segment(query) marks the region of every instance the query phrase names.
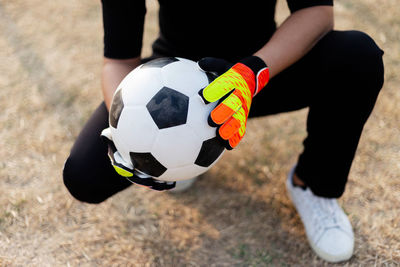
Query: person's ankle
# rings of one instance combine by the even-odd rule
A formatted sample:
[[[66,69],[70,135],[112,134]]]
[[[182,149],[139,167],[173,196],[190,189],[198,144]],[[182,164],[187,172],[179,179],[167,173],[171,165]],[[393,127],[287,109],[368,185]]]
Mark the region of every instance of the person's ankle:
[[[293,185],[299,187],[300,187],[304,189],[306,189],[306,185],[298,176],[298,175],[294,172],[292,180]]]

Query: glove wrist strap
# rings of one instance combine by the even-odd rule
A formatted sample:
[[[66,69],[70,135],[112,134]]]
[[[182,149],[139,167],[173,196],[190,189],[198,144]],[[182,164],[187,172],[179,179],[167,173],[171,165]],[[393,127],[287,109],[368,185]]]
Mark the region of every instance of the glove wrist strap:
[[[244,64],[252,70],[255,75],[255,82],[256,80],[255,89],[253,95],[253,97],[260,91],[265,87],[269,80],[269,70],[267,64],[260,58],[256,56],[252,56],[244,58],[239,62],[243,64]]]

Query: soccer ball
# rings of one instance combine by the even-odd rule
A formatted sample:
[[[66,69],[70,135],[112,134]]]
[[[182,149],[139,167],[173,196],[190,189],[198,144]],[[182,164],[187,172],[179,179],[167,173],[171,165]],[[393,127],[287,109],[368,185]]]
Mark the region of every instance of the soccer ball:
[[[196,62],[186,59],[174,57],[156,59],[140,65],[125,77],[118,87],[113,97],[109,119],[112,138],[117,149],[125,161],[131,163],[137,171],[163,181],[176,181],[190,179],[207,171],[220,157],[224,151],[224,147],[216,136],[216,129],[208,125],[208,116],[216,104],[205,104],[198,93],[201,89],[205,87],[215,78],[212,74],[201,71]]]

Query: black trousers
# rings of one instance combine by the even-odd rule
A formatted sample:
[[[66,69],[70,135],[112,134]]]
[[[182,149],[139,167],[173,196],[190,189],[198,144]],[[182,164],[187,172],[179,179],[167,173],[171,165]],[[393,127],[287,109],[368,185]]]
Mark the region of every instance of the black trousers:
[[[337,198],[343,194],[351,166],[363,128],[374,106],[384,80],[384,70],[382,58],[383,52],[367,34],[356,31],[332,31],[319,41],[315,47],[299,61],[273,78],[266,87],[254,98],[249,117],[256,117],[297,110],[308,107],[309,111],[307,121],[307,136],[304,141],[304,149],[298,159],[296,173],[316,195]],[[117,174],[112,167],[107,156],[107,149],[99,137],[102,130],[108,126],[108,112],[103,102],[93,114],[78,137],[65,164],[63,173],[65,185],[76,199],[91,203],[98,203],[131,185],[129,181]]]

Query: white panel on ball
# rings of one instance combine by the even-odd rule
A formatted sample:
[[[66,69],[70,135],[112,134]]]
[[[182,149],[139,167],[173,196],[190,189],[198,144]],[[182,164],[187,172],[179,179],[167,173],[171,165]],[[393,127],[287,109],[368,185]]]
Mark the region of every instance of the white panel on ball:
[[[179,58],[179,61],[169,64],[161,69],[164,85],[168,87],[178,91],[190,97],[195,94],[196,94],[203,88],[208,85],[208,79],[206,74],[200,70],[196,62],[183,59]]]
[[[136,70],[136,69],[127,75],[120,84],[118,88],[123,88],[122,92],[122,96],[125,106],[134,106],[141,105],[145,106],[154,95],[164,86],[162,81],[160,71],[162,70],[159,68],[145,68]]]
[[[160,130],[159,131],[157,138],[152,149],[152,153],[155,158],[163,165],[168,168],[174,168],[194,163],[201,148],[202,142],[203,140],[190,128],[186,125],[182,125],[173,127]]]
[[[147,107],[125,107],[122,112],[118,126],[118,131],[114,131],[113,135],[113,139],[116,144],[122,143],[125,146],[117,146],[124,159],[130,162],[129,152],[150,152],[159,131],[152,119],[146,108]]]
[[[217,103],[211,103],[207,105],[205,104],[199,95],[195,95],[190,98],[189,103],[189,111],[187,121],[187,125],[195,131],[198,136],[205,140],[216,136],[216,128],[208,126],[208,119],[209,115],[214,107],[215,107]]]

